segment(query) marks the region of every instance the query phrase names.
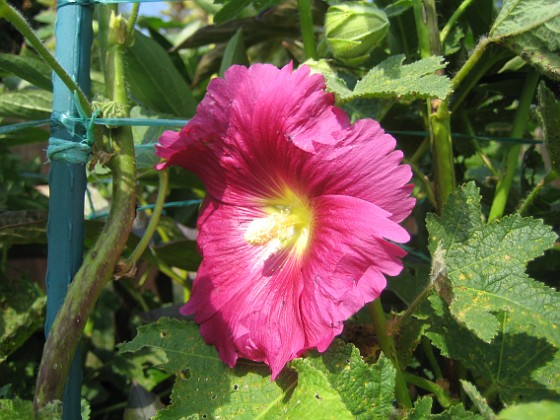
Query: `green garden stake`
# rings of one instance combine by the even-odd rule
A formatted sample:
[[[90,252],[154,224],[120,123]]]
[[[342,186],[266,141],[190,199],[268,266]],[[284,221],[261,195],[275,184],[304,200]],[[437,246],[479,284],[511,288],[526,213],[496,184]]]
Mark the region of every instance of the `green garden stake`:
[[[51,167],[49,175],[50,194],[49,215],[47,231],[48,239],[48,266],[46,280],[48,298],[45,331],[47,336],[66,295],[67,288],[82,262],[84,230],[84,200],[86,185],[86,168],[87,152],[73,150],[71,142],[65,153],[58,153],[51,156]],[[59,6],[56,27],[56,58],[87,95],[90,89],[90,57],[93,34],[92,27],[92,6],[61,2]],[[65,123],[64,117],[79,117],[74,102],[74,96],[57,76],[53,74],[53,116],[51,120],[51,138],[49,142],[64,140],[77,143],[82,142],[86,131],[83,123]],[[71,366],[65,388],[63,403],[63,419],[81,419],[81,386],[82,378],[80,354],[78,350]]]

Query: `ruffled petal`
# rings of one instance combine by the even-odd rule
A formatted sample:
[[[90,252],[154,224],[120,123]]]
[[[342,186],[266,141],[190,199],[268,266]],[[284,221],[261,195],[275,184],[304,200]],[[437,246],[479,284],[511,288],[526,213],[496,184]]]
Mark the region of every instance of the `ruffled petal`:
[[[403,243],[409,240],[409,236],[405,229],[390,219],[390,214],[371,203],[354,197],[329,195],[316,198],[312,203],[315,222],[311,238],[310,252],[303,267],[304,289],[301,299],[302,312],[308,345],[323,352],[335,336],[342,331],[343,322],[365,305],[379,296],[386,284],[384,274],[397,275],[402,269],[401,258],[406,252],[387,240]]]
[[[299,298],[303,290],[300,264],[289,250],[274,252],[265,246],[252,246],[243,241],[243,231],[251,218],[263,216],[255,209],[242,209],[210,200],[205,203],[200,219],[199,246],[204,259],[194,282],[191,298],[181,310],[183,314],[194,314],[196,322],[201,325],[201,333],[207,342],[216,346],[223,361],[233,367],[238,357],[268,363],[274,379],[288,361],[299,356],[306,348]]]
[[[349,124],[347,116],[339,109],[335,107],[333,95],[324,91],[324,79],[319,74],[311,75],[307,65],[293,72],[291,64],[281,69],[263,64],[249,67],[233,66],[225,74],[223,79],[213,79],[208,88],[208,93],[197,109],[197,114],[176,136],[169,132],[164,133],[156,150],[157,155],[167,160],[160,168],[173,164],[180,165],[196,173],[207,187],[208,192],[217,199],[232,204],[239,204],[247,195],[258,196],[269,196],[277,194],[284,178],[293,176],[290,162],[305,160],[307,155],[314,152],[317,144],[335,144],[333,134]]]
[[[320,146],[314,155],[309,158],[301,171],[305,180],[308,184],[309,193],[314,196],[326,194],[337,194],[355,197],[368,201],[391,213],[390,219],[399,222],[408,216],[416,202],[410,195],[413,187],[409,182],[412,176],[410,166],[401,164],[403,153],[395,149],[396,140],[385,132],[376,121],[367,119],[356,121],[353,125],[341,130],[334,134],[337,139],[335,147]]]

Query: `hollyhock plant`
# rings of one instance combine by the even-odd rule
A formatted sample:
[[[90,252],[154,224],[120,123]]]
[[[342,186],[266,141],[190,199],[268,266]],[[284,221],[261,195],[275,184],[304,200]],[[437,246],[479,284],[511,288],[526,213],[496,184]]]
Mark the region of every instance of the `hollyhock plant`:
[[[313,347],[322,353],[342,330],[344,321],[369,302],[377,298],[386,285],[385,275],[395,276],[401,271],[404,252],[396,243],[408,242],[410,236],[398,223],[408,216],[414,204],[411,193],[409,166],[401,164],[402,153],[395,150],[395,140],[370,118],[351,123],[346,114],[334,105],[333,94],[325,92],[325,80],[304,65],[294,71],[291,64],[281,69],[265,64],[256,64],[249,67],[233,66],[220,78],[212,80],[194,118],[179,132],[166,131],[160,138],[156,153],[165,160],[158,169],[177,164],[197,174],[208,190],[198,218],[198,246],[203,258],[194,283],[191,298],[180,310],[185,315],[193,314],[207,343],[215,345],[223,361],[233,367],[239,357],[269,364],[273,380],[287,363]]]

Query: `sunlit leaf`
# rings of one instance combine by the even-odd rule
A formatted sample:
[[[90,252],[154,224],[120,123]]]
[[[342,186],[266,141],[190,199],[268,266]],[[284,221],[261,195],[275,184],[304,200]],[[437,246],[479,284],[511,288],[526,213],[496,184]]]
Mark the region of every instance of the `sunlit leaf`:
[[[427,221],[430,238],[430,250],[433,256],[439,247],[444,257],[445,269],[453,291],[450,309],[453,316],[483,340],[489,342],[498,334],[500,324],[497,314],[505,312],[510,328],[530,335],[544,338],[554,345],[560,348],[560,293],[528,277],[524,270],[527,262],[539,256],[555,242],[556,235],[540,220],[512,215],[486,225],[482,219],[478,190],[472,182],[460,188],[450,197],[441,217],[429,215]]]
[[[490,39],[509,47],[527,61],[550,77],[560,80],[560,3],[556,0],[505,0],[498,16],[490,32]]]
[[[49,118],[52,111],[52,93],[48,91],[34,88],[31,88],[18,91],[4,93],[0,94],[0,117],[9,117],[28,120],[39,120]]]
[[[23,56],[11,54],[0,53],[0,70],[16,76],[31,83],[40,88],[47,90],[52,90],[52,84],[51,77],[52,71],[48,65],[41,59],[29,56]]]

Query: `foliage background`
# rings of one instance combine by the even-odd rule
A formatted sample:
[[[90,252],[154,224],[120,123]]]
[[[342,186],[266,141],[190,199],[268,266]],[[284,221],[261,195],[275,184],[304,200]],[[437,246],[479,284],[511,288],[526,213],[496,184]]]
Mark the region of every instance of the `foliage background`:
[[[329,6],[344,2],[311,2],[317,53],[310,65],[324,74],[340,105],[354,118],[375,118],[394,135],[413,169],[417,207],[405,226],[413,235],[403,273],[392,280],[382,299],[394,352],[380,352],[386,333],[373,328],[369,307],[348,321],[343,335],[324,354],[312,353],[291,363],[278,380],[271,384],[264,367],[247,361],[234,369],[224,368],[213,349],[204,344],[191,320],[177,320],[177,308],[188,296],[192,277],[200,261],[195,244],[196,214],[205,190],[196,176],[171,167],[167,207],[149,247],[138,262],[136,275],[112,282],[104,289],[86,326],[81,351],[84,360],[83,417],[102,418],[213,418],[352,418],[556,418],[560,410],[560,368],[558,222],[560,214],[557,172],[559,159],[560,6],[553,0],[454,0],[435,3],[441,49],[437,55],[427,50],[414,7],[431,2],[377,0],[390,21],[386,35],[359,61],[348,60],[347,51],[335,52],[326,40],[324,18]],[[125,49],[125,73],[132,118],[190,118],[210,79],[234,64],[268,62],[281,66],[292,60],[297,66],[310,58],[301,39],[298,4],[292,0],[233,0],[214,3],[200,0],[167,4],[159,16],[139,15],[133,42]],[[34,127],[0,135],[0,229],[2,260],[0,271],[0,412],[5,419],[29,415],[43,342],[45,245],[47,164],[43,153],[48,136],[47,127]],[[0,124],[50,118],[52,96],[51,71],[5,20],[0,20]],[[138,171],[138,205],[153,204],[159,187],[152,147],[164,128],[133,127]],[[99,163],[88,170],[86,249],[97,240],[111,201],[111,178],[108,170]],[[54,48],[55,3],[48,0],[17,3],[47,47]],[[93,43],[92,99],[103,104],[107,101],[98,41]],[[437,162],[445,158],[433,138],[443,117],[453,141],[451,166],[443,173]],[[145,230],[152,213],[149,207],[139,211],[123,256],[129,256]],[[512,179],[504,211],[496,216],[494,192],[509,175]],[[400,373],[408,385],[413,406],[408,406],[394,393]],[[452,171],[459,186],[442,208],[442,190],[453,182]],[[446,103],[451,115],[433,114]]]

